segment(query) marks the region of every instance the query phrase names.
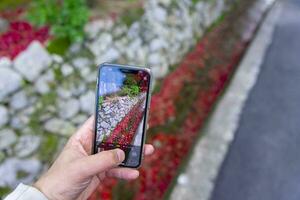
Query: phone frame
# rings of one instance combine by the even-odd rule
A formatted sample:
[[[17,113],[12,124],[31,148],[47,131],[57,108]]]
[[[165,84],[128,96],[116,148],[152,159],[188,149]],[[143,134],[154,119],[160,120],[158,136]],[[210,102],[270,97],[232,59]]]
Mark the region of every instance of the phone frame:
[[[144,118],[141,147],[138,165],[134,166],[129,166],[122,164],[118,165],[122,167],[133,168],[137,168],[141,166],[142,160],[144,155],[143,154],[143,150],[146,138],[147,124],[149,112],[151,96],[152,78],[153,77],[150,69],[148,68],[136,66],[127,65],[115,64],[105,62],[99,65],[98,69],[96,85],[95,102],[95,112],[94,116],[95,120],[94,127],[94,135],[92,144],[92,154],[96,154],[97,152],[96,144],[97,132],[97,114],[99,106],[98,102],[99,98],[98,92],[99,88],[100,71],[102,67],[107,66],[112,67],[116,67],[124,69],[135,70],[141,70],[146,72],[150,75],[148,86],[146,98],[146,102],[145,109]]]

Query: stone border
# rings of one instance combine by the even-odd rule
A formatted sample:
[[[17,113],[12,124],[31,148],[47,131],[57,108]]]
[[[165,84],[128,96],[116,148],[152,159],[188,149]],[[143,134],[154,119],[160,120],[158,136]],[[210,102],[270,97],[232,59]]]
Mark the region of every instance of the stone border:
[[[193,153],[188,164],[182,173],[178,176],[177,183],[169,199],[175,200],[184,199],[190,199],[209,200],[215,184],[214,182],[225,157],[230,144],[234,137],[235,132],[238,126],[240,115],[249,93],[256,82],[264,56],[272,40],[272,34],[275,26],[276,20],[279,14],[281,8],[281,4],[277,3],[269,12],[260,27],[257,33],[239,66],[233,78],[224,95],[220,100],[211,117],[203,133],[203,136],[195,146]],[[276,0],[266,0],[264,9],[268,9]]]

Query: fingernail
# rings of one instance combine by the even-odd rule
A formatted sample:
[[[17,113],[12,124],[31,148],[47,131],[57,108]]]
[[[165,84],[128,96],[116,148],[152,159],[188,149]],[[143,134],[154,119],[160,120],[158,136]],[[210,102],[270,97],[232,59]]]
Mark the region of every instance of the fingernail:
[[[129,176],[130,179],[136,179],[139,175],[139,171],[133,171]]]
[[[117,151],[117,154],[119,162],[121,162],[125,159],[125,155],[124,151],[123,151],[120,149],[115,150]]]

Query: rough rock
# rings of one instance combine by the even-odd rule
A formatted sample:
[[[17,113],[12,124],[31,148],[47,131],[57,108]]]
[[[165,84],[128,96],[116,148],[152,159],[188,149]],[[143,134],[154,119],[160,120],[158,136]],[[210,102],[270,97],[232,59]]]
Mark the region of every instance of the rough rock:
[[[60,64],[63,63],[63,59],[62,56],[56,54],[52,54],[52,57],[53,61]]]
[[[159,22],[165,22],[166,18],[167,18],[167,14],[166,10],[159,6],[157,6],[157,7],[150,11],[152,11],[151,15],[152,13],[152,18],[153,16],[155,20]]]
[[[26,157],[30,155],[37,150],[40,144],[41,140],[41,138],[37,136],[31,135],[24,135],[20,137],[18,142],[14,148],[14,151],[17,156],[21,158],[24,157]]]
[[[80,105],[79,100],[78,100],[74,98],[66,101],[60,101],[59,104],[59,116],[64,119],[69,119],[73,117],[78,113],[80,109]]]
[[[111,45],[113,39],[111,34],[104,32],[100,34],[98,38],[88,45],[89,49],[91,50],[94,55],[98,56],[105,52],[107,48]]]
[[[18,73],[11,69],[6,67],[0,67],[0,101],[2,100],[8,95],[20,88],[22,84],[22,79],[20,75]]]
[[[12,62],[10,58],[6,57],[0,57],[0,68],[5,67],[6,67],[8,68],[12,66]]]
[[[62,120],[63,119],[56,118],[55,118],[48,120],[44,125],[45,130],[46,130],[52,133],[61,135],[66,136],[72,135],[75,130],[75,127],[70,122]]]
[[[73,67],[69,64],[65,63],[61,66],[61,71],[64,76],[66,76],[71,75],[74,71]]]
[[[51,56],[49,54],[45,49],[40,42],[36,41],[33,41],[26,50],[22,52],[15,58],[14,62],[14,66],[27,80],[32,81],[39,77],[40,73],[44,70],[51,64],[52,60]]]
[[[10,146],[16,142],[17,138],[16,134],[15,133],[15,132],[10,129],[4,129],[0,131],[0,150],[6,149],[10,147]]]
[[[8,113],[7,109],[3,106],[0,105],[0,127],[1,127],[7,123],[8,121]]]
[[[78,114],[80,115],[77,115],[73,118],[71,120],[74,124],[79,125],[83,124],[88,118],[87,116],[83,114]]]
[[[74,67],[79,70],[81,70],[85,68],[89,68],[91,64],[91,63],[90,59],[83,57],[78,57],[80,58],[75,58],[72,63],[73,63]]]
[[[34,85],[37,91],[42,94],[48,93],[50,90],[50,86],[48,85],[52,82],[54,82],[54,75],[52,70],[50,68],[47,72],[38,78]]]
[[[72,95],[71,91],[68,89],[62,87],[58,87],[60,88],[57,88],[57,93],[59,97],[63,99],[67,99],[71,97]]]
[[[91,91],[88,91],[88,92],[80,97],[80,106],[82,111],[88,114],[92,114],[94,112],[95,106],[95,93]]]
[[[105,28],[105,21],[101,20],[95,20],[90,22],[84,27],[84,31],[88,34],[86,35],[90,38],[95,38],[99,32]]]
[[[106,62],[113,62],[117,60],[120,56],[120,55],[119,51],[114,48],[115,47],[111,47],[101,55],[96,57],[95,61],[98,65],[99,64]]]
[[[22,160],[24,159],[11,158],[7,158],[0,166],[0,178],[1,176],[0,183],[0,187],[9,187],[13,188],[15,187],[21,182],[25,184],[31,183],[40,171],[42,167],[41,162],[35,159],[28,159]],[[23,172],[21,173],[25,175],[20,177],[17,176],[18,172]]]
[[[70,89],[70,93],[71,91],[72,95],[76,96],[79,96],[83,94],[87,89],[87,88],[86,84],[82,83],[78,84],[73,84]]]
[[[166,47],[168,45],[166,45],[167,43],[162,39],[155,38],[157,39],[153,39],[150,44],[150,51],[154,52],[161,49],[162,48]]]
[[[22,91],[15,93],[12,97],[10,103],[10,107],[16,110],[22,109],[23,108],[27,106],[28,104],[28,99],[26,94],[22,89]]]

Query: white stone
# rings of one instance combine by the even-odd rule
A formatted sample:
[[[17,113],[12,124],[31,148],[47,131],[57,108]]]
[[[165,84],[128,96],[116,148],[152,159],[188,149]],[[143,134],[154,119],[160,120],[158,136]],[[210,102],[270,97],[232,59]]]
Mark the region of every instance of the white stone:
[[[162,78],[167,74],[168,70],[168,66],[165,64],[162,64],[158,65],[150,65],[152,74],[154,75],[152,76],[156,79],[157,78],[159,78],[157,79]]]
[[[163,48],[167,48],[168,45],[166,41],[162,39],[158,38],[154,39],[153,39],[150,44],[150,51],[154,51],[152,52],[159,50]]]
[[[14,148],[14,151],[17,156],[21,158],[24,157],[26,157],[30,155],[35,152],[38,148],[40,144],[41,140],[41,138],[37,136],[31,135],[24,135],[20,137],[18,142]]]
[[[65,99],[70,98],[72,96],[72,92],[71,91],[67,89],[62,87],[58,87],[57,89],[57,93],[60,98]]]
[[[83,94],[87,89],[87,86],[83,83],[79,84],[73,84],[70,89],[71,92],[73,96],[79,96]]]
[[[8,67],[8,68],[12,66],[12,62],[10,58],[6,57],[0,57],[0,68],[4,67]]]
[[[128,30],[127,35],[127,37],[131,39],[135,39],[139,38],[140,29],[141,27],[139,22],[137,21],[138,22],[134,22],[130,27]]]
[[[80,125],[84,123],[88,118],[86,115],[80,114],[78,115],[77,115],[73,118],[71,119],[73,123],[77,124],[75,125]]]
[[[95,107],[95,93],[91,91],[88,91],[87,93],[80,97],[80,106],[82,111],[88,114],[90,114],[94,113]]]
[[[91,64],[91,62],[88,58],[82,57],[78,57],[80,58],[75,58],[72,63],[73,63],[74,67],[80,70],[84,68],[89,68]]]
[[[172,1],[173,0],[157,0],[157,2],[165,6],[170,6],[170,5]]]
[[[8,95],[20,88],[22,83],[22,79],[20,75],[13,70],[9,68],[5,67],[0,67],[0,101],[2,100]]]
[[[99,64],[105,62],[112,62],[117,60],[120,56],[120,55],[119,51],[112,47],[110,48],[102,55],[97,57],[96,59],[96,63]]]
[[[61,66],[61,71],[64,76],[66,76],[71,75],[74,71],[73,67],[69,64],[65,63]]]
[[[39,77],[34,84],[35,87],[38,92],[42,94],[48,93],[50,90],[49,84],[53,82],[54,82],[54,74],[52,70],[50,68],[46,73]]]
[[[79,100],[75,99],[70,99],[66,101],[60,101],[59,104],[59,116],[64,119],[69,119],[76,115],[79,111],[80,109],[80,105]]]
[[[153,65],[159,65],[161,62],[162,57],[161,56],[159,53],[152,53],[154,54],[150,54],[148,58],[148,63],[150,66]]]
[[[104,29],[105,26],[105,22],[102,20],[96,20],[92,21],[86,24],[86,27],[85,25],[84,30],[87,34],[89,38],[95,38],[100,31]]]
[[[26,50],[22,52],[15,58],[14,62],[14,66],[27,80],[32,81],[39,77],[40,73],[44,70],[51,64],[52,60],[51,56],[45,49],[40,42],[36,41],[33,41]]]
[[[69,52],[73,54],[79,53],[82,48],[82,44],[78,42],[76,43],[71,44],[70,49],[69,47]]]
[[[28,104],[28,100],[27,96],[23,90],[21,91],[20,91],[14,94],[11,99],[10,103],[10,107],[16,110],[21,109],[27,106]]]
[[[4,130],[0,130],[0,150],[6,149],[8,148],[16,142],[17,138],[17,137],[15,133],[15,132],[10,129],[2,129]]]
[[[28,159],[24,160],[13,158],[7,158],[0,166],[0,178],[1,176],[0,183],[0,187],[9,187],[13,188],[17,186],[20,182],[27,184],[32,183],[32,182],[36,177],[42,168],[42,166],[41,162],[35,159]],[[17,177],[17,173],[20,171],[27,173],[27,176],[19,178]]]
[[[152,14],[152,17],[159,22],[164,22],[166,20],[167,14],[166,10],[159,6],[155,8],[156,9],[151,10]]]
[[[96,37],[100,32],[105,31],[106,31],[112,28],[113,24],[113,21],[110,19],[101,19],[99,20],[95,20],[88,23],[86,25],[84,28],[85,32],[86,32],[88,37],[92,39]]]
[[[101,125],[101,127],[106,129],[109,128],[110,128],[110,126],[107,122],[103,121],[102,121],[100,125]]]
[[[68,136],[74,133],[75,132],[75,128],[70,122],[62,120],[63,119],[54,118],[49,120],[44,124],[44,126],[45,130],[50,132],[56,134],[64,136]]]
[[[7,109],[3,106],[0,105],[0,127],[1,127],[7,123],[8,121],[8,113]]]
[[[55,54],[53,54],[52,57],[53,61],[60,64],[64,61],[63,60],[62,56]]]
[[[189,180],[187,176],[188,175],[183,174],[180,174],[177,180],[178,184],[183,185],[187,185]]]
[[[126,34],[128,29],[127,30],[127,26],[125,24],[121,24],[119,25],[114,27],[114,29],[112,31],[114,38],[118,38]]]
[[[25,121],[28,122],[29,120],[30,119],[26,116],[22,116],[18,114],[19,115],[16,115],[12,118],[10,122],[10,126],[15,129],[22,129],[26,127],[24,126],[28,123],[23,122]]]
[[[112,41],[113,39],[111,34],[104,32],[105,33],[101,33],[98,38],[97,38],[92,42],[89,45],[88,43],[88,48],[91,50],[94,55],[98,56],[105,52],[109,46],[111,46]]]

